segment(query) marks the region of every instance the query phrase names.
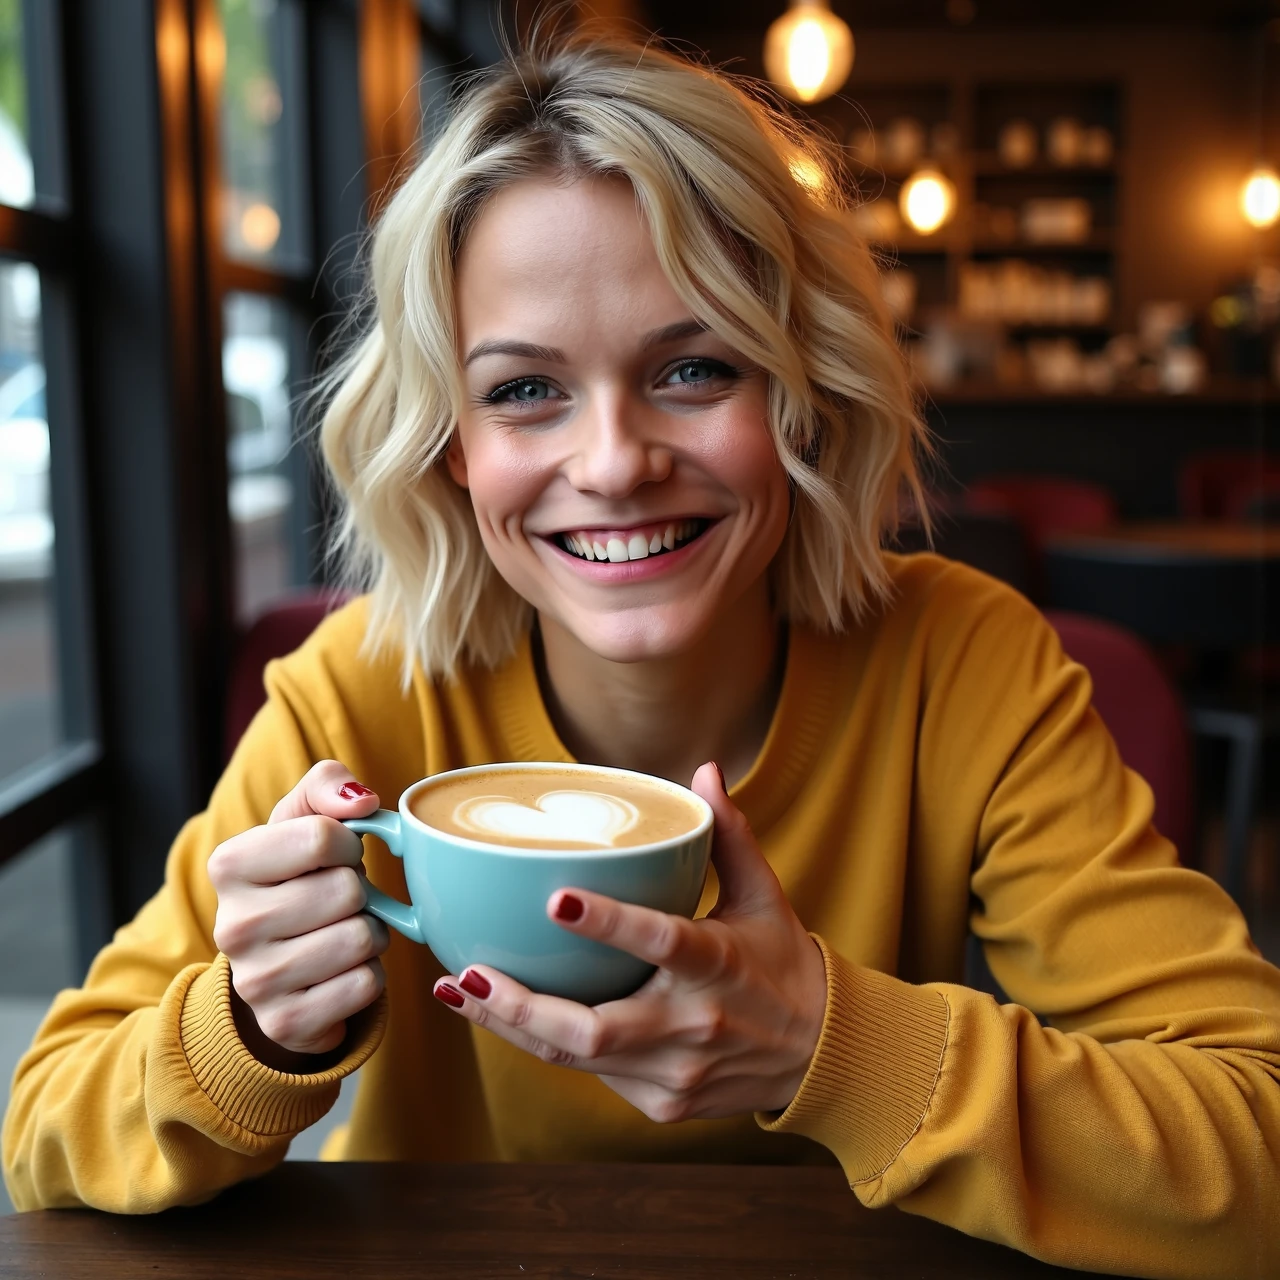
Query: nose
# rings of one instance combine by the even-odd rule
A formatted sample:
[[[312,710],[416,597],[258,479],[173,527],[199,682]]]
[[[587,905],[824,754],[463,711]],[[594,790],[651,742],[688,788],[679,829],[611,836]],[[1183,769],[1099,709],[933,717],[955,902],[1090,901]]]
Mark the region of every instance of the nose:
[[[624,393],[610,393],[594,397],[578,418],[574,448],[566,469],[567,478],[577,490],[615,499],[627,496],[644,483],[661,482],[671,473],[673,459],[669,447],[647,434],[644,409],[632,402]]]

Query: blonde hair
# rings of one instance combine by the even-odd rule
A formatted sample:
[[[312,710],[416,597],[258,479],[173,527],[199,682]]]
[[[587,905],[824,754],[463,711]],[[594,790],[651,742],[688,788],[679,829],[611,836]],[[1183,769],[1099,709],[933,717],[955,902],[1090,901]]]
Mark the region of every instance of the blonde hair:
[[[429,676],[448,677],[461,659],[495,667],[509,657],[531,620],[531,608],[499,575],[483,547],[467,493],[451,479],[442,460],[463,402],[454,317],[454,263],[463,238],[493,192],[525,177],[622,177],[633,187],[664,271],[690,312],[767,373],[771,429],[794,493],[793,518],[771,569],[775,605],[781,615],[823,629],[842,629],[889,593],[880,546],[905,488],[922,507],[916,457],[928,444],[867,246],[853,230],[837,164],[825,145],[756,93],[723,75],[648,45],[578,37],[516,54],[476,78],[454,102],[449,123],[387,204],[371,243],[372,322],[366,334],[326,377],[321,444],[342,508],[333,544],[352,582],[371,588],[370,644],[403,643],[406,685],[417,660]]]

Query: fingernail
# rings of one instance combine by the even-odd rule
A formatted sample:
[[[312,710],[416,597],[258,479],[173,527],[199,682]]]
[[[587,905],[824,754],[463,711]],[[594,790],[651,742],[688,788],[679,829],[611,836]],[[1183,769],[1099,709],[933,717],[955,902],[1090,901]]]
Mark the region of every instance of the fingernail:
[[[462,990],[478,999],[486,999],[491,993],[491,984],[484,976],[468,969],[462,976],[459,984]]]
[[[583,915],[585,908],[582,900],[571,894],[565,893],[560,898],[555,908],[554,914],[556,919],[570,923],[578,921]]]
[[[711,763],[718,777],[722,792],[727,795],[727,787],[724,774],[721,768],[717,762],[713,761]]]
[[[338,791],[338,795],[342,798],[348,800],[361,799],[374,794],[372,790],[358,782],[352,781],[343,784]]]
[[[465,1000],[464,996],[455,988],[447,983],[439,983],[434,990],[434,994],[440,1001],[453,1008],[457,1009],[463,1007]]]

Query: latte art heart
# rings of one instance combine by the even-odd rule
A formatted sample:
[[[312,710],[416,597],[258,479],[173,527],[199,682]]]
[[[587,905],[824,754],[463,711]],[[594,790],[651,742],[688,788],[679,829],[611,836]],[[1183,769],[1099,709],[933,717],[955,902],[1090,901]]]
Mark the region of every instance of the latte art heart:
[[[480,839],[500,840],[504,843],[523,840],[545,844],[563,842],[567,845],[610,848],[639,822],[639,812],[635,805],[619,797],[596,791],[556,790],[543,793],[532,806],[498,795],[480,795],[466,798],[453,809],[453,818],[458,828]]]

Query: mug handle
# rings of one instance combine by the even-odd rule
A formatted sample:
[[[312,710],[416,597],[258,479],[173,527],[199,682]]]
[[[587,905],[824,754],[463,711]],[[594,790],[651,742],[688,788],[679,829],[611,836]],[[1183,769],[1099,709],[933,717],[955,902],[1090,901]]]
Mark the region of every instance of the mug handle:
[[[366,897],[365,910],[415,942],[424,943],[414,906],[401,902],[377,888],[366,879],[365,885]],[[343,825],[359,835],[372,834],[381,838],[396,857],[403,857],[401,815],[394,810],[380,809],[368,817],[344,820]]]

